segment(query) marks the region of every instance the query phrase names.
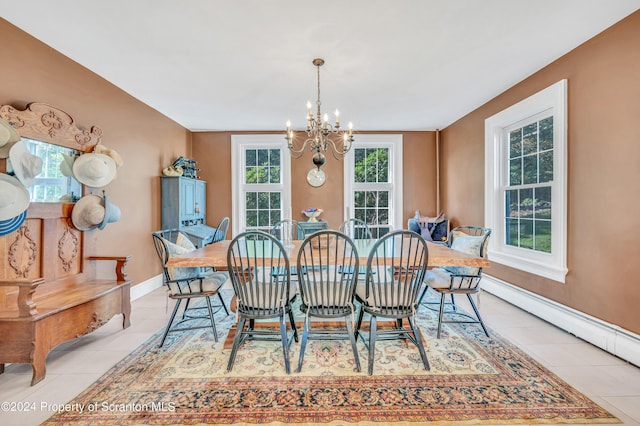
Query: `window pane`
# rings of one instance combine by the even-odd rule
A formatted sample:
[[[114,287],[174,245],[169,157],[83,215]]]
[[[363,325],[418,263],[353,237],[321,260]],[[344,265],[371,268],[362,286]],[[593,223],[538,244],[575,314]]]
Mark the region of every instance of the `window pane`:
[[[373,191],[366,191],[366,198],[365,203],[366,207],[376,207],[377,205],[377,193]]]
[[[505,203],[506,209],[506,214],[505,212],[506,217],[518,217],[518,190],[508,190],[505,195],[506,197]]]
[[[270,152],[270,163],[268,163],[272,166],[280,166],[280,149],[271,149]]]
[[[377,182],[377,158],[376,151],[367,150],[367,156],[365,160],[365,182]]]
[[[267,192],[259,192],[258,195],[258,208],[262,210],[270,208],[269,207],[269,193]]]
[[[365,195],[364,191],[355,191],[354,194],[354,205],[356,208],[365,206]]]
[[[253,192],[247,192],[245,196],[245,205],[246,209],[256,209],[257,207],[257,193]]]
[[[365,209],[361,208],[356,208],[355,211],[355,218],[364,221],[366,221]]]
[[[378,174],[377,181],[380,182],[385,182],[385,183],[389,181],[389,149],[381,148],[377,150],[378,153],[377,158]]]
[[[268,165],[269,163],[269,150],[265,149],[260,149],[258,150],[257,151],[257,164],[262,166],[263,165]]]
[[[505,234],[505,244],[518,247],[518,219],[510,219],[506,219]]]
[[[275,167],[270,167],[270,183],[280,183],[281,181],[281,167],[279,166],[273,166]]]
[[[548,151],[540,154],[540,173],[539,182],[549,182],[553,181],[554,176],[553,175],[553,151]]]
[[[281,205],[281,196],[280,192],[271,192],[270,195],[270,208],[273,209],[280,209]]]
[[[354,162],[354,181],[358,183],[365,182],[365,167],[364,160],[366,155],[365,149],[359,148],[360,149],[355,149],[354,154],[355,161]]]
[[[258,183],[257,182],[256,167],[246,167],[245,170],[245,183],[250,184]]]
[[[551,253],[551,222],[547,220],[535,220],[535,250],[542,251],[542,252]]]
[[[522,157],[518,157],[518,158],[510,160],[509,177],[509,185],[521,185],[522,181],[521,177],[522,173],[521,169]]]
[[[377,224],[378,222],[378,218],[376,209],[366,209],[366,217],[365,222],[368,224]]]
[[[522,156],[522,142],[521,129],[518,129],[509,133],[509,158],[514,158]]]
[[[530,155],[523,158],[523,184],[530,184],[538,182],[537,159],[538,159],[537,155]]]
[[[248,227],[257,226],[257,211],[255,210],[246,210],[245,218],[246,226]]]
[[[553,118],[552,116],[539,121],[540,131],[540,151],[553,149]]]
[[[535,189],[535,211],[534,211],[536,219],[551,219],[551,209],[552,205],[551,198],[551,187],[541,187]]]
[[[520,219],[520,247],[526,248],[533,249],[533,220],[529,219]]]
[[[387,209],[379,209],[378,212],[378,223],[381,224],[389,224],[389,210]]]
[[[276,224],[278,222],[282,220],[281,218],[281,214],[280,210],[271,210],[270,213],[270,221],[269,225],[272,226]]]
[[[245,163],[247,167],[249,166],[253,166],[257,165],[257,159],[256,154],[257,156],[256,150],[246,150],[245,153]]]
[[[264,211],[260,210],[258,212],[258,226],[270,226],[270,222],[269,211],[267,210]]]
[[[379,191],[378,202],[379,207],[389,207],[389,192],[387,191]]]
[[[538,149],[537,144],[537,139],[538,135],[537,130],[537,123],[534,123],[523,127],[523,155],[531,154],[537,152]]]
[[[519,217],[533,218],[533,189],[522,189],[519,192],[520,201],[519,199]]]

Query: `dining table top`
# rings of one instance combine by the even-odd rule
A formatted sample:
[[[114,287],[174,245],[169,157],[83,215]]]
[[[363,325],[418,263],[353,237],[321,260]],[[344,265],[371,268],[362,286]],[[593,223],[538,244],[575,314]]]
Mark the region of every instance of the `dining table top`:
[[[166,264],[167,267],[213,267],[219,271],[228,271],[227,260],[227,253],[232,240],[224,240],[197,249],[181,255],[171,257]],[[452,249],[445,245],[431,242],[427,242],[428,252],[428,267],[457,266],[486,267],[490,265],[489,260],[485,257],[474,256],[463,252]],[[353,240],[358,252],[360,265],[366,265],[370,251],[377,240]],[[294,240],[285,249],[291,265],[296,263],[302,240]]]

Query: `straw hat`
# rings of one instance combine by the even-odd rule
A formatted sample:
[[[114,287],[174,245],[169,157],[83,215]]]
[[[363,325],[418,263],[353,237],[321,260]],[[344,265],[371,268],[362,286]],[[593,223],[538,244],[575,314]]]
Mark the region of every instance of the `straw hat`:
[[[78,181],[90,187],[101,187],[106,185],[112,181],[116,175],[116,162],[110,157],[104,154],[88,153],[82,155],[76,159],[73,165],[73,174]]]
[[[13,170],[17,178],[27,187],[32,185],[36,176],[42,172],[43,160],[38,156],[32,154],[27,148],[23,141],[19,141],[12,146],[10,150],[10,159]]]
[[[12,145],[21,140],[20,136],[10,123],[0,118],[0,158],[6,158],[9,156],[9,152]]]
[[[91,230],[97,228],[103,230],[108,223],[117,222],[120,218],[121,213],[119,208],[109,202],[109,198],[105,195],[101,197],[97,195],[86,195],[79,200],[74,206],[72,212],[72,223],[78,230],[85,231]]]
[[[121,157],[115,150],[111,149],[108,148],[101,144],[97,144],[94,148],[94,152],[98,154],[103,154],[108,156],[112,158],[118,168],[122,166],[123,165],[123,161]]]
[[[7,235],[17,230],[24,223],[27,214],[27,210],[24,210],[22,213],[15,217],[7,220],[0,220],[0,236]]]
[[[0,174],[0,220],[4,221],[12,219],[21,214],[27,209],[30,199],[29,193],[22,183],[17,178],[4,174]]]

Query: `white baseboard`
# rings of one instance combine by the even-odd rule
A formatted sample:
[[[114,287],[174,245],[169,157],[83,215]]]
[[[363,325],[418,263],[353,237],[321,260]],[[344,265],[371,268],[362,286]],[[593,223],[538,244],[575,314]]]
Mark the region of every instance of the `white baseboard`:
[[[160,274],[136,285],[131,287],[130,294],[131,302],[149,293],[162,286],[163,284],[162,274]]]
[[[564,330],[594,345],[635,365],[640,367],[640,336],[616,325],[606,322],[523,289],[496,278],[483,274],[482,289],[536,316],[543,319]]]

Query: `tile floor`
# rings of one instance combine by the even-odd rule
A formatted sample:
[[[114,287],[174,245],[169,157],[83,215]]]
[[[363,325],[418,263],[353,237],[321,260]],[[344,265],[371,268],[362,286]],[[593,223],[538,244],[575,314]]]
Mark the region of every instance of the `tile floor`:
[[[121,316],[117,316],[104,326],[91,334],[61,345],[50,353],[47,360],[47,377],[34,387],[30,386],[31,370],[29,365],[8,365],[0,378],[0,403],[15,402],[13,408],[24,408],[19,412],[0,411],[0,424],[7,426],[37,425],[52,415],[57,404],[64,404],[86,388],[131,351],[166,324],[170,313],[163,288],[159,289],[132,302],[132,326],[126,330],[121,330]],[[481,312],[488,326],[520,347],[556,374],[616,416],[626,425],[640,425],[640,369],[601,350],[485,292],[481,298]]]

